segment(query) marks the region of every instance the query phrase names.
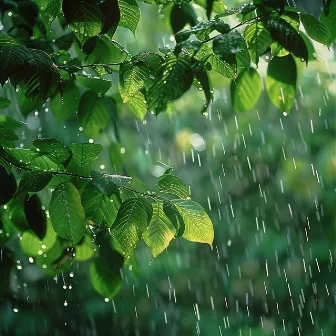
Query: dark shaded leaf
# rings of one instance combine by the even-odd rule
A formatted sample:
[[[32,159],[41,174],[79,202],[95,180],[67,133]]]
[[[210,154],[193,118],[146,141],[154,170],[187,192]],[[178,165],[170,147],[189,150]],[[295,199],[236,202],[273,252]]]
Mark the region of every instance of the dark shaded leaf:
[[[11,174],[7,174],[6,169],[2,166],[0,166],[0,191],[1,189],[0,196],[0,206],[7,204],[15,194],[17,186],[16,187],[16,182],[15,177]]]
[[[277,42],[287,50],[297,57],[307,62],[308,60],[308,52],[307,47],[303,39],[299,33],[292,27],[292,25],[283,19],[278,17],[274,17],[276,18],[271,18],[266,21],[265,26],[270,33],[273,40]]]
[[[43,239],[46,233],[46,215],[44,210],[42,210],[41,202],[38,196],[34,195],[29,198],[27,198],[24,204],[24,212],[30,229],[41,239]]]

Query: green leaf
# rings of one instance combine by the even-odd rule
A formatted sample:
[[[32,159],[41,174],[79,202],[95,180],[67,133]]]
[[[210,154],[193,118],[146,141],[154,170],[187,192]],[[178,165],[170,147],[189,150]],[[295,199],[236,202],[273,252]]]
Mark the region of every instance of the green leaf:
[[[34,151],[28,149],[10,148],[4,148],[5,152],[9,157],[11,161],[21,166],[26,167],[32,169],[44,170],[49,171],[54,171],[58,170],[59,166],[53,161],[46,156]]]
[[[330,42],[330,32],[326,25],[320,21],[315,17],[312,15],[304,13],[303,13],[299,16],[301,17],[301,21],[305,29],[308,36],[314,40],[322,44],[329,46]]]
[[[174,4],[170,14],[170,24],[174,34],[175,34],[180,31],[188,24],[193,27],[197,24],[197,16],[192,6],[188,4],[180,3],[178,4]]]
[[[77,112],[79,104],[80,98],[80,92],[79,90],[73,81],[64,81],[64,86],[62,96],[59,92],[51,98],[51,108],[54,115],[57,120],[61,121],[69,118]]]
[[[206,101],[203,107],[201,112],[204,113],[206,112],[210,104],[214,97],[214,93],[212,84],[210,76],[208,70],[207,72],[204,66],[202,69],[199,69],[195,71],[195,78],[197,82],[198,82],[200,86],[199,90],[202,90],[204,93]]]
[[[140,10],[135,0],[119,0],[118,3],[119,3],[120,13],[120,20],[119,25],[130,30],[135,34],[136,29],[140,19]]]
[[[231,94],[232,104],[235,109],[240,112],[248,110],[254,107],[258,101],[260,96],[263,89],[262,80],[258,72],[254,68],[250,68],[240,73],[236,80],[232,81],[231,86]]]
[[[79,116],[79,121],[84,130],[84,134],[91,138],[94,138],[99,135],[100,131],[106,127],[108,123],[110,118],[106,100],[104,97],[99,97],[97,93],[90,91],[85,92],[81,98],[78,110]]]
[[[297,30],[289,23],[285,20],[281,18],[277,17],[268,19],[265,25],[274,41],[278,42],[278,43],[295,56],[307,62],[308,60],[308,51],[305,43],[303,39]]]
[[[111,37],[113,36],[115,32],[120,21],[120,11],[119,4],[118,0],[106,0],[98,3],[100,9],[104,16],[103,28],[102,29],[101,34],[107,34]]]
[[[103,36],[98,38],[94,49],[88,56],[85,62],[86,65],[93,64],[101,64],[103,63],[106,64],[123,62],[127,54],[121,46],[114,40],[110,41],[107,37]]]
[[[71,240],[72,244],[77,244],[81,240],[84,235],[86,225],[85,224],[85,213],[81,203],[80,194],[73,184],[68,182],[60,184],[60,185],[53,191],[49,207],[49,211],[52,224],[55,231],[60,237]]]
[[[19,139],[17,135],[14,132],[14,131],[6,127],[0,126],[0,139],[3,140],[14,141]]]
[[[45,211],[42,208],[41,202],[39,198],[36,194],[32,195],[32,196],[27,198],[24,203],[24,213],[28,224],[30,229],[41,239],[42,239],[46,236],[47,219]]]
[[[52,173],[46,172],[39,170],[35,170],[37,171],[32,171],[27,173],[20,181],[17,192],[18,194],[24,192],[37,192],[43,189],[47,186],[50,181],[52,177]]]
[[[174,56],[169,56],[162,65],[162,75],[148,91],[148,98],[149,110],[151,110],[158,114],[166,109],[168,102],[173,101],[179,98],[189,89],[192,84],[194,75],[190,65],[187,59],[181,57],[177,58]]]
[[[268,66],[266,81],[266,89],[269,97],[273,104],[279,108],[283,112],[289,112],[294,102],[296,91],[297,70],[295,62],[292,56],[288,55],[283,57],[274,57],[270,62]]]
[[[82,46],[85,42],[92,37],[97,36],[101,32],[103,28],[104,16],[101,10],[88,1],[68,0],[63,2],[62,8],[65,18],[69,24],[70,28],[74,33]]]
[[[79,167],[84,168],[90,166],[100,155],[103,149],[102,145],[99,144],[87,143],[78,144],[80,143],[74,143],[69,145],[73,155],[72,157],[75,162]]]
[[[15,86],[19,86],[24,91],[26,99],[31,99],[40,107],[56,90],[59,87],[61,78],[59,70],[47,53],[41,50],[29,49],[29,54],[24,65],[16,67],[16,68],[10,75],[11,83]]]
[[[152,204],[153,209],[153,213],[152,218],[149,225],[147,229],[144,233],[143,238],[145,242],[149,247],[154,258],[161,253],[168,247],[170,242],[176,234],[176,230],[168,218],[163,211],[163,207],[161,203]]]
[[[19,67],[24,65],[29,56],[29,49],[22,45],[10,36],[5,34],[0,34],[0,51],[1,49],[0,58],[0,82],[3,86],[12,73]]]
[[[146,100],[144,95],[139,91],[131,96],[128,96],[126,104],[133,114],[136,117],[141,120],[143,120],[147,113],[148,109]],[[120,93],[122,97],[126,97],[123,87],[120,87]]]
[[[156,185],[156,189],[161,192],[173,194],[181,198],[186,198],[190,197],[189,188],[189,186],[187,185],[181,180],[176,176],[171,174],[163,174],[163,175],[159,177]]]
[[[107,92],[110,88],[112,84],[111,81],[103,79],[104,78],[90,76],[88,75],[76,75],[76,79],[80,85],[81,85],[85,88],[92,90],[94,92],[99,93],[103,93]]]
[[[100,254],[98,258],[91,264],[90,269],[90,278],[94,289],[101,295],[106,298],[111,299],[117,294],[121,287],[122,283],[121,272],[124,262],[123,257],[117,252],[111,248],[109,253]]]
[[[259,57],[263,55],[268,48],[269,48],[272,41],[270,34],[260,21],[257,21],[247,26],[244,32],[244,36],[247,46],[249,52],[254,63],[258,66]]]
[[[60,0],[48,0],[48,4],[43,13],[48,19],[49,26],[57,17],[61,16],[62,12],[62,1]]]
[[[239,52],[246,48],[246,45],[244,39],[238,31],[231,31],[231,32],[219,36],[214,39],[213,44],[213,50],[216,55],[223,61],[227,62],[230,64],[236,64],[236,57]]]
[[[146,230],[151,219],[153,211],[152,206],[148,201],[143,198],[130,198],[122,203],[117,215],[116,219],[111,229],[111,233],[113,237],[117,242],[121,249],[123,255],[126,257],[130,256],[133,252],[137,245],[140,241],[143,234]]]
[[[177,207],[182,217],[185,224],[185,230],[182,237],[190,241],[209,244],[211,246],[213,242],[214,236],[213,224],[211,220],[208,216],[204,209],[197,203],[191,200],[174,200],[173,202]]]
[[[32,141],[32,144],[43,154],[48,154],[49,157],[55,160],[56,163],[58,163],[62,164],[68,160],[71,155],[71,150],[59,141],[53,138],[39,138],[41,139],[36,139]]]
[[[321,23],[325,25],[328,29],[330,34],[329,37],[328,44],[326,45],[329,45],[334,42],[335,42],[336,36],[336,24],[335,26],[336,18],[336,1],[334,0],[330,2],[329,8],[329,12],[327,16],[324,12],[321,15],[320,19]],[[307,33],[309,36],[308,32]]]
[[[0,109],[4,109],[10,106],[11,105],[11,101],[10,100],[6,98],[0,97]]]
[[[112,225],[116,217],[119,207],[119,203],[116,198],[110,200],[107,196],[98,189],[94,184],[90,182],[86,186],[82,194],[82,204],[85,211],[86,217],[90,219],[96,223],[101,224],[108,226]]]
[[[0,166],[0,191],[1,189],[0,196],[0,206],[7,204],[12,198],[14,195],[16,191],[17,185],[16,187],[16,182],[15,178],[12,174],[8,174],[3,166]]]
[[[109,197],[110,197],[118,191],[118,189],[129,184],[131,182],[131,178],[129,177],[118,175],[112,175],[95,171],[91,171],[91,175],[92,181],[99,189],[100,190]]]

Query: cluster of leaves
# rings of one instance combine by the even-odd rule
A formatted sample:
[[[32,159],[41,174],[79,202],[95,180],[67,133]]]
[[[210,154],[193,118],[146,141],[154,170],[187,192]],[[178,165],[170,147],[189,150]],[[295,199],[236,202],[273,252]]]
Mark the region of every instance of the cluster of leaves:
[[[0,8],[4,14],[10,11],[16,12],[9,27],[10,35],[1,35],[0,40],[1,85],[8,81],[21,89],[19,100],[26,115],[38,108],[50,97],[52,110],[58,120],[68,119],[78,111],[79,123],[89,137],[95,137],[108,124],[111,108],[123,101],[137,118],[143,119],[148,111],[157,115],[194,86],[204,92],[206,102],[201,111],[205,113],[213,98],[211,75],[214,71],[232,80],[232,103],[235,110],[242,111],[252,108],[258,100],[262,90],[262,80],[256,69],[262,56],[270,58],[266,81],[266,90],[272,103],[282,111],[289,112],[295,100],[297,74],[296,59],[307,62],[314,59],[314,49],[311,39],[329,47],[336,37],[336,33],[333,23],[336,16],[336,0],[326,2],[320,18],[285,5],[285,0],[263,1],[257,0],[237,8],[225,10],[214,1],[202,3],[209,20],[198,23],[194,7],[188,2],[177,3],[149,1],[151,4],[162,3],[170,12],[170,20],[176,43],[175,49],[163,48],[156,53],[147,51],[132,56],[116,41],[112,39],[118,25],[135,33],[140,17],[140,10],[135,0],[76,1],[49,0],[47,4],[39,0],[40,7],[33,1],[17,2],[5,1]],[[54,34],[48,30],[56,26],[65,33],[54,40]],[[78,51],[78,57],[70,57],[69,48],[79,45],[82,51]],[[112,88],[112,79],[115,72],[120,74],[118,88]],[[234,16],[240,23],[230,27],[230,16]],[[299,30],[301,23],[305,30],[306,34]],[[27,105],[25,98],[34,102]]]
[[[211,220],[201,206],[189,198],[189,187],[173,174],[171,167],[158,179],[156,187],[159,194],[137,191],[128,186],[132,178],[91,170],[92,163],[99,157],[103,149],[101,145],[90,143],[73,143],[69,147],[52,138],[35,139],[33,143],[35,150],[15,148],[13,142],[18,139],[13,130],[0,126],[0,133],[1,205],[6,209],[2,217],[3,227],[2,235],[14,228],[22,233],[21,246],[30,256],[38,256],[41,249],[45,252],[54,251],[47,260],[53,270],[76,259],[78,253],[80,261],[92,258],[95,242],[91,241],[93,236],[99,249],[98,257],[94,259],[91,268],[91,277],[93,285],[99,293],[107,297],[112,297],[119,289],[121,281],[120,271],[126,259],[131,256],[143,237],[155,257],[165,250],[174,237],[182,237],[188,240],[212,245],[214,234]],[[38,193],[49,187],[53,192],[45,194],[43,199],[50,198],[47,214]],[[18,169],[17,176],[21,176],[22,171],[26,171],[17,184],[12,170]],[[169,193],[179,198],[169,197]]]
[[[263,87],[261,78],[256,68],[261,57],[270,56],[266,81],[266,89],[271,101],[283,111],[289,111],[295,99],[297,75],[296,60],[310,61],[315,56],[310,38],[329,47],[336,35],[333,23],[336,16],[336,0],[328,1],[320,18],[285,5],[285,1],[256,1],[234,9],[226,10],[213,1],[199,3],[205,10],[208,20],[198,23],[194,7],[187,2],[145,1],[154,4],[163,4],[170,12],[171,26],[176,42],[175,48],[162,48],[157,52],[143,52],[132,55],[113,38],[118,26],[123,27],[135,33],[140,17],[140,10],[135,0],[86,0],[0,1],[0,11],[6,15],[5,34],[0,34],[0,84],[17,86],[17,98],[22,114],[26,117],[50,99],[50,107],[57,121],[75,117],[88,137],[96,138],[123,103],[141,120],[149,111],[157,115],[162,112],[194,86],[204,92],[205,102],[201,112],[205,113],[213,98],[212,71],[232,80],[232,105],[238,111],[250,110],[257,103]],[[73,144],[67,147],[55,139],[38,139],[32,143],[39,151],[15,148],[13,141],[18,139],[9,127],[0,127],[1,149],[0,153],[2,204],[6,209],[2,215],[1,230],[5,241],[16,230],[23,232],[21,243],[23,251],[35,257],[48,252],[51,270],[68,265],[73,259],[84,260],[93,257],[95,246],[99,246],[99,257],[92,263],[91,278],[96,289],[105,297],[112,297],[120,286],[120,270],[142,238],[155,256],[162,252],[173,238],[180,236],[192,241],[212,244],[213,232],[211,221],[201,206],[189,199],[189,188],[168,170],[157,182],[157,192],[176,195],[178,199],[135,190],[129,186],[131,178],[103,173],[90,169],[102,150],[102,146],[93,143]],[[11,108],[13,103],[6,97],[0,97],[0,108]],[[45,198],[51,201],[44,204],[36,193],[43,193],[46,187],[53,189],[52,193],[45,193]],[[239,23],[232,26],[229,16],[235,16]],[[115,254],[113,265],[109,259],[113,250]],[[16,185],[22,171],[28,171]],[[308,36],[299,30],[301,23]],[[114,87],[115,73],[118,83]],[[41,266],[47,266],[44,258]]]

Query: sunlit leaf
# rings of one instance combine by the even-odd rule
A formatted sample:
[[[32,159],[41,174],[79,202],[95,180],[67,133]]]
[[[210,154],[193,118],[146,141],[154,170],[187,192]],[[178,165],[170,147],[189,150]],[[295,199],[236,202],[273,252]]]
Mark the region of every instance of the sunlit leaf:
[[[120,26],[124,27],[130,30],[135,34],[136,28],[140,19],[140,10],[135,0],[119,0],[118,3],[119,3],[120,13]]]
[[[152,204],[153,209],[153,213],[152,218],[148,227],[143,236],[145,242],[149,247],[152,253],[153,257],[157,256],[161,253],[168,247],[170,242],[176,234],[176,229],[165,214],[161,202]]]
[[[143,198],[130,198],[123,202],[119,210],[115,221],[111,229],[112,236],[113,236],[120,246],[122,252],[125,257],[130,256],[140,241],[142,237],[148,226],[152,216],[153,210],[151,205],[148,201]]]
[[[214,232],[213,225],[211,220],[203,208],[197,203],[191,200],[174,200],[173,202],[177,207],[180,212],[183,219],[185,225],[185,229],[183,234],[183,238],[195,242],[206,243],[212,245],[214,237]]]
[[[242,71],[237,78],[231,83],[231,92],[232,104],[234,108],[238,111],[245,111],[250,109],[255,106],[259,99],[260,95],[262,91],[262,80],[259,74],[254,68]]]

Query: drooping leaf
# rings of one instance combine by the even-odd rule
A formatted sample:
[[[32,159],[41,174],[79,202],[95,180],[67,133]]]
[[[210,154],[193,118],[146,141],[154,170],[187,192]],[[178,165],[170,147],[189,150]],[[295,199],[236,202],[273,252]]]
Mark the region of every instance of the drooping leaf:
[[[51,99],[50,105],[53,113],[56,119],[60,121],[67,119],[74,115],[78,109],[80,98],[80,92],[74,82],[70,80],[64,81],[62,95],[58,91]]]
[[[121,271],[124,263],[124,259],[122,255],[113,248],[110,242],[110,238],[106,235],[106,236],[99,235],[97,238],[100,247],[99,252],[98,258],[94,260],[90,267],[90,276],[91,282],[94,288],[99,294],[108,299],[112,299],[116,295],[120,289],[122,284]]]
[[[119,3],[120,13],[120,21],[119,25],[130,30],[135,34],[136,28],[139,22],[140,18],[140,10],[135,0],[119,0],[118,3]]]
[[[278,42],[278,43],[295,56],[307,62],[308,58],[308,51],[305,43],[303,39],[299,33],[292,25],[282,18],[277,17],[268,19],[265,25],[274,41]]]
[[[39,139],[35,139],[32,143],[40,152],[44,154],[48,154],[48,156],[55,160],[55,162],[62,164],[66,161],[68,160],[71,155],[71,150],[59,141],[53,138],[41,138]]]
[[[115,221],[111,229],[111,234],[118,244],[124,257],[127,257],[131,255],[141,239],[148,226],[152,216],[153,211],[152,206],[148,201],[143,198],[129,198],[121,204]]]
[[[49,26],[57,17],[61,16],[62,10],[62,1],[58,0],[48,0],[48,4],[43,13],[48,19]]]
[[[11,105],[11,101],[9,99],[2,97],[0,97],[0,109],[4,109],[10,106]]]
[[[72,244],[77,244],[83,237],[85,230],[85,213],[81,203],[80,194],[73,184],[66,182],[61,184],[53,191],[49,207],[49,211],[52,224],[55,231],[60,237],[71,240]]]
[[[330,4],[328,10],[329,8],[328,13],[322,12],[320,19],[321,23],[323,23],[328,29],[330,34],[329,37],[328,44],[326,45],[329,45],[336,40],[336,24],[335,26],[336,18],[336,1],[332,0]]]
[[[76,79],[80,85],[97,93],[103,93],[107,92],[110,88],[112,83],[108,80],[99,77],[95,77],[86,75],[76,75]]]
[[[41,202],[39,198],[36,194],[35,194],[30,197],[27,198],[24,203],[24,211],[26,219],[30,229],[41,239],[45,238],[46,233],[47,223],[47,218],[45,212],[42,208]]]
[[[143,234],[143,238],[145,242],[149,247],[152,253],[153,257],[157,256],[161,253],[168,247],[170,242],[176,234],[176,229],[165,214],[163,210],[163,204],[159,203],[152,204],[153,209],[153,213],[152,218],[149,225],[147,229]]]
[[[118,202],[116,198],[110,199],[103,193],[92,183],[90,182],[84,189],[81,197],[83,206],[85,211],[86,217],[90,219],[96,223],[101,224],[108,226],[112,225],[116,217],[119,206]]]
[[[236,80],[232,81],[231,86],[231,94],[232,104],[234,108],[238,111],[245,111],[250,109],[254,107],[258,101],[262,90],[262,80],[258,72],[254,68],[250,68],[240,73]]]
[[[162,75],[151,87],[148,92],[148,98],[149,110],[151,110],[158,114],[166,109],[168,102],[173,101],[179,98],[189,89],[192,84],[194,75],[188,60],[182,57],[177,58],[174,56],[170,56],[165,61],[162,67]]]
[[[119,1],[117,0],[106,0],[104,1],[99,3],[99,7],[104,16],[103,26],[102,29],[101,34],[106,34],[106,33],[111,37],[113,36],[117,27],[120,22],[121,17]]]
[[[175,34],[180,31],[188,24],[193,27],[197,24],[197,16],[192,6],[191,5],[182,3],[183,4],[175,4],[172,9],[170,15],[170,23],[173,33]]]
[[[283,57],[274,57],[270,62],[268,66],[266,81],[266,89],[269,97],[273,104],[279,108],[283,112],[289,112],[294,102],[296,91],[297,70],[295,62],[291,54]]]
[[[52,173],[46,172],[41,170],[37,170],[35,171],[31,171],[26,174],[20,181],[17,192],[18,194],[24,192],[37,192],[43,189],[47,186],[50,181],[52,177]]]
[[[99,97],[97,93],[90,91],[88,91],[83,94],[80,101],[78,111],[80,124],[83,128],[85,134],[89,137],[94,138],[99,135],[100,131],[106,127],[108,123],[110,118],[107,105],[106,99],[103,97]]]
[[[68,0],[63,2],[62,7],[63,13],[65,18],[69,24],[70,28],[74,33],[82,45],[89,39],[98,35],[102,31],[103,27],[104,20],[104,16],[101,10],[91,2],[88,0],[83,0],[79,1],[75,0]]]
[[[26,59],[24,65],[16,66],[13,72],[9,74],[9,78],[14,86],[18,86],[25,92],[25,97],[34,101],[40,107],[56,90],[59,86],[61,80],[60,73],[57,67],[53,62],[49,55],[43,51],[34,49],[29,49],[28,57]]]
[[[165,215],[166,215],[170,222],[174,227],[176,231],[176,236],[182,236],[184,232],[185,228],[185,226],[183,218],[180,213],[177,209],[175,205],[170,201],[165,200],[163,203],[163,211]]]
[[[156,185],[156,189],[161,192],[174,194],[175,195],[181,198],[187,198],[190,196],[189,193],[189,186],[187,185],[181,180],[176,176],[168,173],[167,175],[166,173],[159,177]]]
[[[173,202],[177,207],[180,212],[183,219],[185,225],[185,229],[183,234],[183,238],[195,242],[206,243],[211,246],[213,242],[214,236],[213,224],[204,209],[197,203],[191,200],[174,200]]]
[[[69,145],[73,155],[72,157],[75,162],[79,167],[84,168],[90,166],[100,155],[103,149],[102,145],[98,144],[88,143],[73,143]]]
[[[0,206],[7,204],[15,194],[17,186],[16,187],[16,182],[15,177],[11,174],[7,174],[6,169],[2,166],[0,166],[0,191],[1,189],[0,196]]]
[[[195,78],[198,82],[200,86],[200,88],[199,89],[203,91],[205,96],[206,101],[203,107],[201,112],[204,113],[206,112],[210,104],[214,97],[213,90],[213,88],[211,80],[209,73],[205,68],[200,68],[202,69],[197,69],[195,72]]]
[[[16,68],[24,65],[29,56],[29,49],[22,45],[10,36],[5,34],[0,34],[0,51],[1,49],[0,58],[0,81],[1,85],[5,84],[9,77],[16,69]]]
[[[309,14],[303,13],[300,15],[301,21],[305,29],[308,36],[314,40],[323,44],[329,46],[330,42],[330,31],[325,24],[320,21],[314,16]]]
[[[131,178],[129,177],[118,175],[112,175],[95,171],[91,171],[92,182],[105,194],[109,197],[110,197],[118,191],[118,189],[129,184],[131,182]]]
[[[259,61],[259,57],[262,56],[269,47],[272,41],[270,34],[260,21],[257,21],[247,26],[244,32],[244,37],[252,60],[257,66]]]

